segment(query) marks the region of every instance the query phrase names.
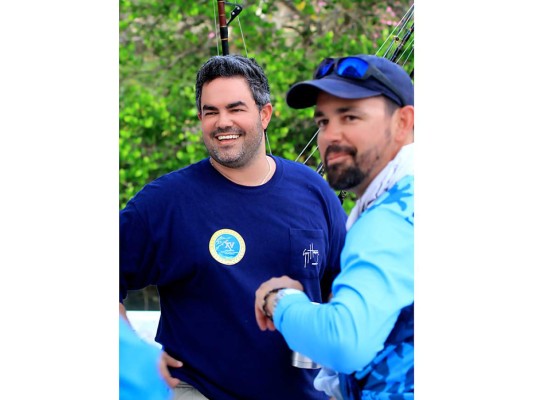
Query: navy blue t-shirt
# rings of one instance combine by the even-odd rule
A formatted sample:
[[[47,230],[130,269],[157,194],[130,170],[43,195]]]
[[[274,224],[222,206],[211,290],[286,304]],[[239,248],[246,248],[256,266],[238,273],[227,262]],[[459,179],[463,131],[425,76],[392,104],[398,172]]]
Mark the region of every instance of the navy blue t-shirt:
[[[334,192],[323,178],[306,165],[273,156],[277,166],[274,176],[266,184],[255,187],[241,186],[228,180],[212,167],[207,159],[161,177],[147,185],[129,201],[120,214],[120,300],[124,299],[129,291],[156,284],[160,297],[161,316],[156,339],[170,355],[184,363],[183,367],[171,370],[172,375],[189,383],[211,400],[239,399],[264,400],[327,399],[324,394],[315,390],[312,382],[318,370],[304,370],[291,366],[291,351],[279,332],[261,332],[257,325],[254,312],[255,291],[261,283],[272,277],[286,275],[301,282],[312,301],[321,302],[325,293],[329,293],[333,276],[339,271],[340,255],[344,243],[346,214]]]

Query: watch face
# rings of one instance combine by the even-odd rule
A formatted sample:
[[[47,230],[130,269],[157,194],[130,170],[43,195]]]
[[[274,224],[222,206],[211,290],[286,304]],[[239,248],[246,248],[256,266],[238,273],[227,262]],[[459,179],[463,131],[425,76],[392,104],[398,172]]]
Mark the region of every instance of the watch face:
[[[301,293],[303,292],[301,291],[296,289],[290,288],[285,288],[287,289],[283,289],[277,292],[275,299],[277,304],[277,301],[286,295]]]
[[[283,293],[283,295],[294,294],[302,293],[303,292],[297,289],[291,288],[288,288],[284,289],[277,293]]]

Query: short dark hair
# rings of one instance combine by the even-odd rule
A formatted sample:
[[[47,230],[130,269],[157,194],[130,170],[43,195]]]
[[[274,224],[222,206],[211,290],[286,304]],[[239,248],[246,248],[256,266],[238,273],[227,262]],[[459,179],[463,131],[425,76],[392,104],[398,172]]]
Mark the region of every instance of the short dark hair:
[[[392,116],[397,109],[401,108],[401,106],[399,105],[393,100],[386,96],[382,95],[381,96],[385,102],[386,109],[390,116]]]
[[[201,67],[197,74],[196,83],[196,104],[198,112],[201,112],[201,97],[203,85],[220,77],[227,77],[242,76],[247,80],[255,102],[260,111],[263,106],[270,102],[270,90],[268,80],[263,70],[253,58],[248,58],[238,55],[226,55],[224,56],[213,56]]]

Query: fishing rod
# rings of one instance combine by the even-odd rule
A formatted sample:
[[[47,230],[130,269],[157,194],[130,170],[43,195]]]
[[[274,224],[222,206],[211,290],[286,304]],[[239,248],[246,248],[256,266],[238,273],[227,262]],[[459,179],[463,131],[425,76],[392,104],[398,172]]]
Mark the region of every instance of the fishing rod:
[[[218,10],[218,18],[219,24],[220,38],[222,49],[222,55],[229,55],[229,32],[228,27],[231,22],[238,16],[243,9],[244,8],[240,5],[228,2],[217,0]],[[234,6],[234,8],[231,12],[229,21],[227,21],[225,9],[226,4]]]

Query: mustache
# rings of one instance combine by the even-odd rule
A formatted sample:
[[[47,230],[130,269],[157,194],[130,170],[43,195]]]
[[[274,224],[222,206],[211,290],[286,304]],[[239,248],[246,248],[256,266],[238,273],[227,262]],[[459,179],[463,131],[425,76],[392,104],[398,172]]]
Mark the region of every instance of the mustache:
[[[342,146],[338,144],[330,144],[326,149],[324,156],[324,162],[327,167],[327,162],[329,155],[333,154],[334,153],[345,153],[351,155],[354,159],[355,157],[357,152],[356,151],[353,147],[346,146]]]

